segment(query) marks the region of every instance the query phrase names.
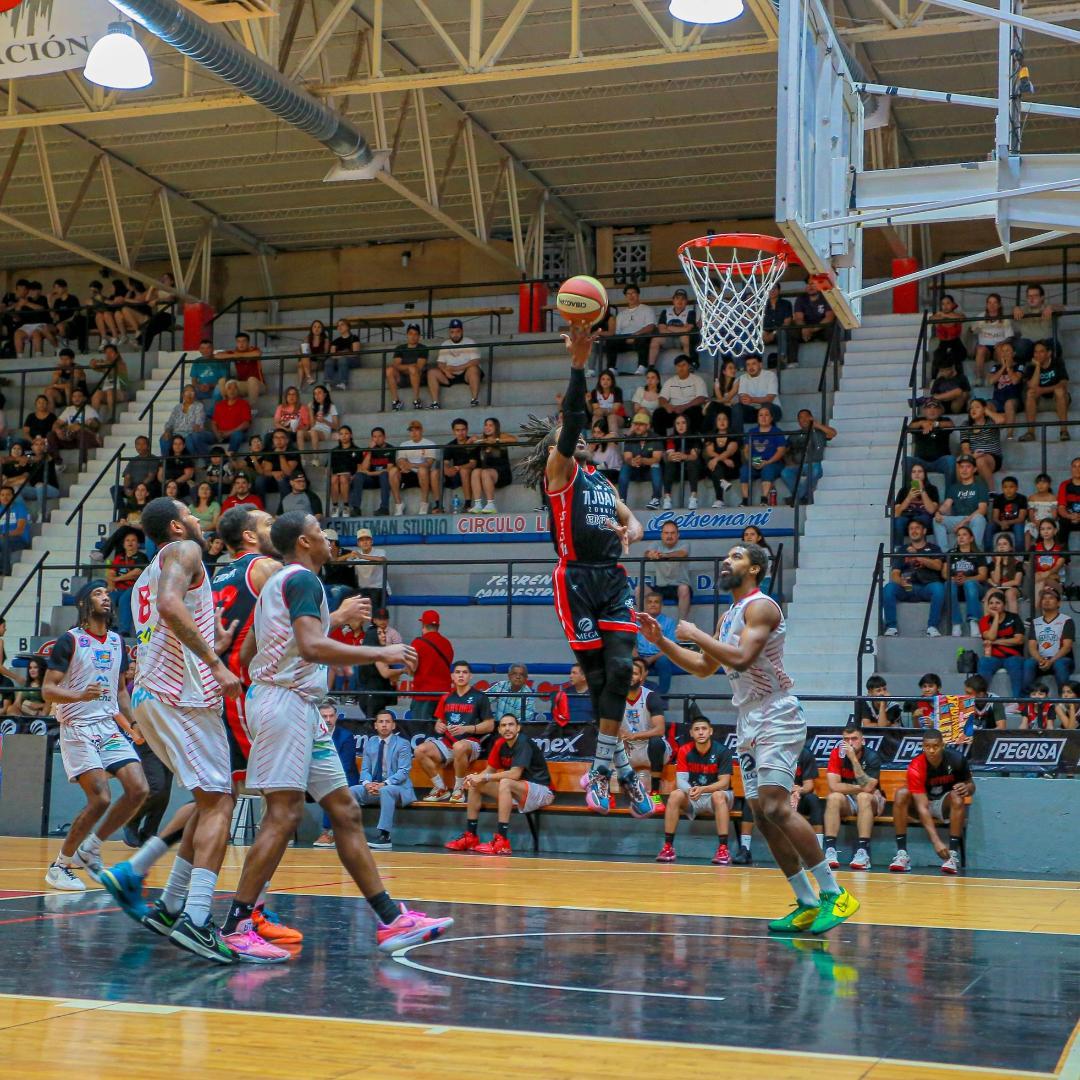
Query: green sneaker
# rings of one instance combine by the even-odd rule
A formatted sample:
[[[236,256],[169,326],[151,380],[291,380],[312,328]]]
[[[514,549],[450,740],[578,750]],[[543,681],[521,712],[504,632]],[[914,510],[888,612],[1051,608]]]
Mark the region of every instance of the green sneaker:
[[[769,933],[782,934],[794,934],[803,932],[811,928],[821,909],[817,905],[809,906],[797,902],[789,913],[782,918],[770,921],[768,927]]]
[[[819,897],[820,909],[810,928],[810,932],[814,934],[821,934],[830,930],[852,916],[860,907],[859,901],[844,888],[836,893],[822,892]]]
[[[153,903],[142,920],[143,925],[164,937],[169,938],[180,916],[180,912],[174,915],[169,912],[162,900],[158,898]]]

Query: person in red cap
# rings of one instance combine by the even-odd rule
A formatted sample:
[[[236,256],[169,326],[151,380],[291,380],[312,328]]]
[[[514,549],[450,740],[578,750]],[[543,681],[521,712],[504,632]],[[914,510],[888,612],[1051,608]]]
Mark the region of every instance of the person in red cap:
[[[450,673],[454,658],[453,644],[440,633],[441,618],[437,611],[429,609],[423,612],[420,619],[422,633],[411,643],[419,658],[416,671],[412,681],[412,696],[411,719],[431,720],[440,697],[450,689]]]

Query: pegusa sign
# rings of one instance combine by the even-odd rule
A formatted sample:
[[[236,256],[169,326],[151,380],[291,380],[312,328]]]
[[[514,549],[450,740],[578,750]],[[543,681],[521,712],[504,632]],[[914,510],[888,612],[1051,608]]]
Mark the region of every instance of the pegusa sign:
[[[116,9],[106,0],[0,0],[0,78],[9,79],[53,73],[83,67],[91,48],[107,31],[108,24],[117,18]]]

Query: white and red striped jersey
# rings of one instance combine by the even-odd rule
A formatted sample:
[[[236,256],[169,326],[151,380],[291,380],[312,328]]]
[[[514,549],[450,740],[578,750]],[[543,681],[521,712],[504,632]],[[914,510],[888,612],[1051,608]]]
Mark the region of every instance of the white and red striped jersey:
[[[167,544],[161,548],[136,582],[131,592],[132,611],[138,647],[134,685],[168,705],[220,710],[222,702],[220,688],[207,666],[185,647],[159,616],[157,604],[162,555],[173,545]],[[201,635],[212,653],[215,647],[215,611],[210,580],[205,568],[201,568],[201,580],[188,588],[184,601]]]
[[[294,619],[303,616],[320,618],[324,635],[330,630],[330,615],[322,583],[316,575],[301,565],[293,563],[283,567],[264,584],[255,607],[253,630],[255,635],[257,651],[249,667],[252,684],[261,683],[275,685],[291,690],[307,700],[316,700],[326,695],[328,684],[328,666],[303,659],[299,653],[293,628]]]
[[[732,702],[737,708],[752,707],[773,696],[790,691],[795,684],[783,668],[783,657],[786,626],[782,611],[773,599],[756,590],[732,605],[722,618],[717,639],[724,645],[738,646],[744,629],[746,608],[753,602],[764,602],[774,605],[779,615],[779,622],[771,632],[764,648],[752,665],[742,672],[724,668],[732,687]]]
[[[108,631],[102,639],[81,627],[75,627],[59,637],[46,662],[47,669],[63,673],[59,686],[66,690],[82,691],[95,682],[106,686],[106,693],[99,698],[87,701],[56,703],[54,712],[57,720],[62,724],[97,723],[103,720],[111,721],[119,711],[118,694],[120,679],[128,666],[127,652],[122,639],[116,632]]]

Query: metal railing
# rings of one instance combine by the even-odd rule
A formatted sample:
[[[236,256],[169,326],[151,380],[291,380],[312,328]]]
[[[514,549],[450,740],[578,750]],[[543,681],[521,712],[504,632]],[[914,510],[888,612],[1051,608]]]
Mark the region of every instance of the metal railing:
[[[151,446],[154,442],[154,411],[159,399],[168,391],[176,392],[177,402],[181,397],[185,379],[184,374],[188,361],[188,353],[184,352],[176,361],[171,369],[161,382],[137,418],[138,422],[148,418],[148,436],[151,440]],[[178,370],[180,372],[179,389],[173,385],[173,379]],[[170,414],[175,403],[169,403],[168,407]]]
[[[1055,279],[1035,278],[1031,275],[1002,279],[975,279],[979,284],[971,286],[966,285],[962,279],[954,278],[951,287],[958,291],[968,288],[998,288],[1014,286],[1017,305],[1021,302],[1023,290],[1029,285],[1035,284],[1052,285],[1060,285],[1062,292],[1062,302],[1067,304],[1070,279],[1070,252],[1080,251],[1079,243],[1040,246],[1033,250],[1031,254],[1059,252],[1061,257],[1060,277]],[[949,275],[944,272],[929,277],[929,295],[935,304],[939,304],[941,296],[947,292],[946,283]],[[939,262],[948,262],[954,259],[974,254],[974,250],[943,252],[939,258]],[[987,280],[994,280],[994,286],[987,286],[981,283]]]
[[[113,468],[115,472],[115,484],[119,484],[121,458],[127,444],[123,442],[106,463],[99,474],[91,483],[89,487],[65,521],[65,526],[70,526],[73,521],[78,519],[78,524],[76,532],[76,562],[81,561],[81,556],[83,537],[83,526],[85,506],[89,498],[97,488],[105,476]]]

